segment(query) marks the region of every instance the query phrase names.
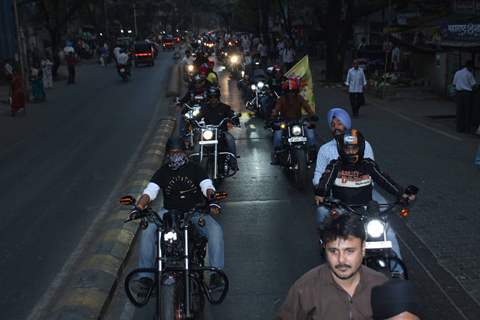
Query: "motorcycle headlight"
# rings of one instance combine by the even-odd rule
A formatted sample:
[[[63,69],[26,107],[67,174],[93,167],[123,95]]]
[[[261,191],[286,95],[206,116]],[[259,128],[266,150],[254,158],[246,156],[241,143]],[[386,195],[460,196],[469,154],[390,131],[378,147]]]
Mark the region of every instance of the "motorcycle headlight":
[[[251,90],[255,91],[256,89],[256,85],[254,84],[251,85]]]
[[[188,112],[184,114],[185,118],[190,119],[194,118],[193,117],[193,113],[189,111],[190,112]]]
[[[212,139],[214,134],[212,130],[204,130],[202,133],[203,138],[206,140],[210,140]]]
[[[224,52],[224,56],[228,56],[228,52]]]
[[[242,79],[245,75],[245,71],[242,70],[241,73],[241,74]]]
[[[262,89],[264,86],[265,85],[264,82],[260,81],[257,83],[257,87],[260,89]]]
[[[384,233],[385,229],[384,223],[382,221],[375,219],[373,219],[368,222],[366,227],[368,235],[374,238],[378,238],[379,237]]]
[[[194,68],[194,66],[193,65],[189,65],[188,64],[187,69],[189,72],[193,72]]]
[[[170,231],[164,234],[164,241],[170,242],[178,240],[177,239],[177,235],[175,231]]]
[[[301,135],[302,131],[301,127],[298,125],[294,125],[291,130],[292,135],[297,136]]]
[[[200,108],[195,108],[192,112],[192,116],[195,117],[197,117],[200,113]]]
[[[239,61],[239,56],[237,55],[232,55],[234,56],[230,57],[230,62],[233,64],[237,64]]]

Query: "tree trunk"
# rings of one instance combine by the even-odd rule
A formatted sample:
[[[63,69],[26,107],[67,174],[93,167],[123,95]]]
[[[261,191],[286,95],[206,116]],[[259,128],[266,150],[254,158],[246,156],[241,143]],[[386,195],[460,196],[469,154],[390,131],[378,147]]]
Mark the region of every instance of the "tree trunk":
[[[351,16],[351,0],[329,0],[328,3],[327,26],[326,30],[327,42],[327,64],[326,77],[328,81],[341,81],[344,76],[344,68],[345,54],[352,35]]]

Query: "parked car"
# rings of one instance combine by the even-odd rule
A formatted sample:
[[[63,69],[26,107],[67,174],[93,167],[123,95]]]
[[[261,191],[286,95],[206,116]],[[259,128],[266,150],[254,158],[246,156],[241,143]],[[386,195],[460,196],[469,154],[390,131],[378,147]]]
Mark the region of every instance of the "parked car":
[[[155,58],[154,49],[152,45],[152,44],[144,42],[137,42],[134,46],[134,56],[135,66],[137,67],[141,64],[147,64],[153,67]]]

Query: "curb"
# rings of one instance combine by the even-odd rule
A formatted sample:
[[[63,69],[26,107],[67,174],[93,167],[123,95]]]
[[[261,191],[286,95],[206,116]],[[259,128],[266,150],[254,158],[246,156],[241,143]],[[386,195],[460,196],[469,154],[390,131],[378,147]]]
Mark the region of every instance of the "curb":
[[[166,93],[166,97],[179,96],[180,94],[182,77],[181,76],[181,68],[179,63],[172,65],[171,72],[171,74]]]
[[[135,239],[139,227],[138,223],[123,224],[129,210],[118,205],[112,214],[105,218],[105,224],[92,244],[65,284],[57,299],[50,308],[44,318],[51,320],[87,320],[100,319],[108,307],[112,294],[115,290]],[[143,152],[147,157],[136,164],[125,189],[125,194],[130,194],[135,197],[139,196],[163,160],[165,145],[175,126],[175,119],[163,119],[157,123],[155,131]]]

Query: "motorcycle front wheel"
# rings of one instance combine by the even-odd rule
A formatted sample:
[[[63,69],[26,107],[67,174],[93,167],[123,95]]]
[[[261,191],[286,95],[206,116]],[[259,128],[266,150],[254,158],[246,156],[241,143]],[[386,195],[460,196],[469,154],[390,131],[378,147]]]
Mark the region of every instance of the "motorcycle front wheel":
[[[301,190],[305,189],[309,185],[307,179],[308,181],[308,172],[307,157],[306,152],[302,149],[296,149],[294,152],[294,157],[293,162],[294,160],[293,175],[293,180],[295,187]]]

